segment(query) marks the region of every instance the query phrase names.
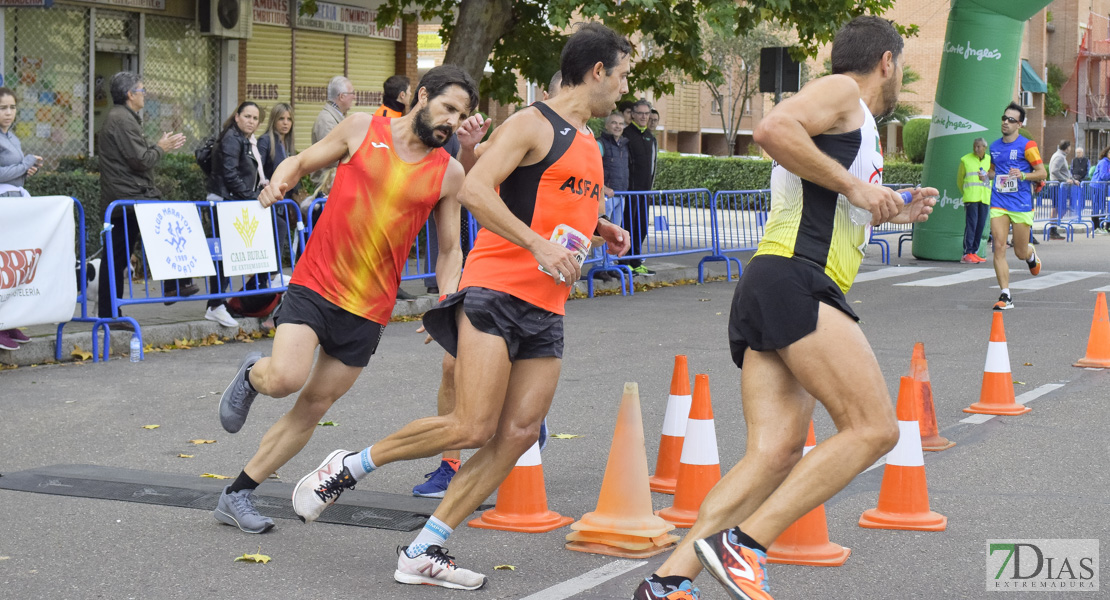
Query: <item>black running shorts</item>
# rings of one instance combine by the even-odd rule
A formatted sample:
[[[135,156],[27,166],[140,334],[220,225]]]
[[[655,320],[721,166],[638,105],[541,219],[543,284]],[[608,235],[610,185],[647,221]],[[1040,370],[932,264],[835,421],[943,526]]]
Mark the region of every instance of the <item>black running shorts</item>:
[[[770,351],[785,348],[816,330],[819,303],[825,303],[840,310],[855,320],[859,320],[848,304],[839,287],[817,264],[798,258],[790,258],[771,255],[759,255],[749,262],[738,283],[733,297],[728,330],[730,349],[734,363],[742,368],[744,353],[749,347],[757,351]]]
[[[503,338],[507,346],[510,361],[549,357],[562,358],[564,333],[562,316],[543,309],[503,292],[480,287],[469,287],[449,296],[426,314],[423,319],[426,330],[451,356],[458,356],[458,327],[456,317],[457,306],[461,306],[472,325],[480,331]]]
[[[309,326],[317,336],[322,350],[346,365],[361,368],[367,366],[371,357],[375,352],[384,331],[384,326],[338,307],[311,289],[300,285],[290,284],[274,317],[276,324],[301,324]]]

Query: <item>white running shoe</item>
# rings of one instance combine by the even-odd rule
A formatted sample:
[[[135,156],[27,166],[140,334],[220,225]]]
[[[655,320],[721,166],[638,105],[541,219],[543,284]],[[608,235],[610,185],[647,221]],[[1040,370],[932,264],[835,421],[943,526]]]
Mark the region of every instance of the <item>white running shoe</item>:
[[[409,558],[406,553],[407,546],[399,548],[398,565],[394,575],[395,581],[406,584],[417,584],[438,586],[452,589],[473,590],[481,588],[486,582],[486,577],[479,573],[460,568],[455,563],[453,557],[449,556],[446,549],[436,545],[432,545],[415,558]]]
[[[239,328],[239,323],[230,314],[227,310],[226,306],[222,304],[214,308],[207,308],[205,315],[205,319],[216,322],[225,327]]]
[[[325,509],[336,501],[344,489],[353,489],[356,483],[349,471],[343,464],[343,459],[352,453],[346,450],[337,450],[329,454],[319,467],[302,478],[294,489],[292,497],[293,508],[302,521],[307,523],[315,521]]]

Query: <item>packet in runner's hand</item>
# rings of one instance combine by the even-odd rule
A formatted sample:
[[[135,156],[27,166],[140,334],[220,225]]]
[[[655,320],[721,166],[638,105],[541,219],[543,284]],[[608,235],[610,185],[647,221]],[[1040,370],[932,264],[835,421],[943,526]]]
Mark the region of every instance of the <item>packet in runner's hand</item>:
[[[553,231],[549,241],[559,244],[573,252],[576,260],[580,266],[583,264],[591,248],[591,241],[589,237],[585,236],[578,231],[565,224],[559,224]],[[543,272],[554,277],[556,275],[545,269],[543,265],[539,265],[538,269]]]

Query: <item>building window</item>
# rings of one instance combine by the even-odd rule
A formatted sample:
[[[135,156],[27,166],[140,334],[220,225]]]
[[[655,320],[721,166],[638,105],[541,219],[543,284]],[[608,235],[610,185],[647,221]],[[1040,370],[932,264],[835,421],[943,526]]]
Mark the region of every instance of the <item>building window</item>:
[[[717,99],[712,99],[711,102],[710,113],[713,115],[721,115],[721,105]]]
[[[743,113],[746,115],[751,115],[751,100],[752,99],[748,98],[744,100],[744,108]]]

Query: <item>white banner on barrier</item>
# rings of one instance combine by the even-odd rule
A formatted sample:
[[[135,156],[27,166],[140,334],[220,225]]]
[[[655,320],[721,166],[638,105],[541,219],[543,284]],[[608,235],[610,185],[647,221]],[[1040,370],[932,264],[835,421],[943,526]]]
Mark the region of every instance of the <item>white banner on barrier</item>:
[[[164,202],[160,201],[133,205],[140,229],[148,263],[153,279],[160,280],[209,276],[216,274],[215,268],[197,210],[193,204]]]
[[[76,259],[74,243],[75,237],[75,223],[72,198],[63,196],[44,197],[0,197],[0,330],[41,324],[66,322],[71,319],[77,296],[75,273]]]
[[[217,209],[222,250],[223,272],[227,276],[245,274],[277,272],[275,241],[270,207],[263,208],[257,200],[231,202],[224,201],[217,204]]]

